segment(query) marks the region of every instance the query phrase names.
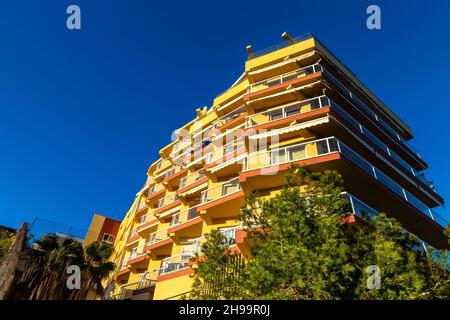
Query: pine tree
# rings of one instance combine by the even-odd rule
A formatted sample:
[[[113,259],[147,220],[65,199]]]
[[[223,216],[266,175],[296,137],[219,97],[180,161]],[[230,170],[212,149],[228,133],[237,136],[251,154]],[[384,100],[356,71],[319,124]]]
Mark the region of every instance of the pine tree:
[[[217,232],[207,236],[207,240],[202,246],[202,255],[197,258],[198,265],[191,298],[198,299],[405,299],[450,298],[449,267],[449,251],[428,249],[426,253],[416,249],[419,245],[418,240],[405,231],[397,221],[382,214],[374,218],[367,217],[357,224],[346,223],[350,210],[344,191],[342,177],[335,171],[326,171],[322,173],[311,173],[305,167],[291,167],[285,186],[275,197],[265,201],[256,193],[249,195],[242,209],[240,217],[249,241],[252,245],[252,256],[243,263],[235,264],[232,260],[235,256]],[[223,277],[224,267],[234,271]],[[374,275],[373,270],[380,272]]]

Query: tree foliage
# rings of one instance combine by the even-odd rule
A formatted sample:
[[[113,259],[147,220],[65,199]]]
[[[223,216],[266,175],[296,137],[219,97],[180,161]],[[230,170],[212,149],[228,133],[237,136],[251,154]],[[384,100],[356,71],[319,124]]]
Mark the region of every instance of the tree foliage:
[[[223,266],[228,264],[233,255],[228,246],[224,247],[217,232],[207,237],[207,241],[202,247],[204,258],[199,260],[191,298],[230,299],[439,299],[450,298],[449,267],[449,251],[427,248],[427,252],[416,249],[421,246],[416,238],[404,230],[396,220],[383,214],[371,218],[367,215],[362,223],[346,223],[350,210],[344,191],[342,177],[335,171],[312,173],[303,167],[292,167],[284,187],[275,197],[265,200],[256,193],[250,195],[241,211],[241,221],[247,233],[247,239],[252,245],[252,257],[246,258],[246,263],[235,267],[235,271],[225,278],[219,276]],[[377,266],[380,271],[380,287],[369,285],[375,275],[368,270],[368,266]],[[234,290],[226,290],[229,285]]]
[[[109,274],[116,266],[108,260],[112,252],[112,246],[108,244],[104,243],[99,244],[95,242],[89,245],[84,250],[80,243],[70,238],[64,239],[50,235],[44,235],[41,239],[37,240],[28,251],[27,259],[24,271],[16,281],[15,288],[10,297],[14,299],[47,300],[85,299],[87,295],[90,291],[94,291],[98,296],[102,295],[103,291],[101,280]],[[67,273],[69,265],[76,265],[80,267],[81,273],[80,289],[69,289],[67,286],[68,277],[72,274]]]

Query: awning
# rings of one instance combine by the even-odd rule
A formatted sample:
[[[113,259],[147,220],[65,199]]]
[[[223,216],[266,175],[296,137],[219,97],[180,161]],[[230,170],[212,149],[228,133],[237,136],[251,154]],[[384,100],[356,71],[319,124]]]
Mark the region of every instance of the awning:
[[[247,101],[247,104],[250,104],[268,99],[279,96],[294,92],[303,90],[303,89],[312,87],[318,84],[319,83],[321,83],[321,80],[317,81],[316,81],[310,84],[305,85],[288,90],[284,91],[274,94],[257,99]]]
[[[236,157],[216,166],[212,167],[210,171],[213,173],[218,171],[228,166],[238,162],[239,161],[245,158],[248,155],[245,153]]]
[[[172,214],[181,210],[181,206],[178,206],[176,207],[166,211],[161,214],[160,214],[159,218],[161,218]]]
[[[192,194],[207,187],[208,186],[208,182],[206,182],[185,192],[179,195],[180,196],[185,196],[191,194]]]
[[[315,126],[321,124],[330,122],[329,121],[329,116],[326,116],[321,118],[312,120],[280,129],[271,130],[267,132],[262,133],[253,135],[249,135],[249,139],[261,139],[284,134],[296,131]]]
[[[285,61],[280,62],[254,71],[248,72],[249,76],[251,76],[265,72],[282,66],[305,59],[312,56],[316,53],[316,51],[312,51],[290,59]]]

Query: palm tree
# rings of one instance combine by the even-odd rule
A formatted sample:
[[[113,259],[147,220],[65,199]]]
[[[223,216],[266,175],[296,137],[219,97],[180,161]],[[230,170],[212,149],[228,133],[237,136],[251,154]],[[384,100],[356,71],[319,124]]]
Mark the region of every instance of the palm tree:
[[[116,266],[108,260],[112,252],[112,246],[105,243],[92,243],[84,250],[80,243],[70,238],[64,239],[51,235],[44,235],[42,238],[34,243],[27,256],[27,262],[24,268],[24,272],[18,278],[15,292],[13,292],[12,297],[18,299],[47,300],[86,299],[89,292],[94,292],[97,296],[102,294],[104,289],[101,284],[101,280],[109,274]],[[67,272],[69,265],[76,265],[80,267],[81,273],[81,287],[77,290],[72,290],[67,287],[67,280],[70,275]]]
[[[93,242],[85,248],[87,270],[90,278],[88,283],[87,288],[94,288],[97,298],[102,297],[104,293],[104,289],[101,282],[103,279],[109,275],[109,273],[115,269],[115,264],[109,261],[108,261],[113,251],[113,247],[109,244],[102,242],[101,243]]]

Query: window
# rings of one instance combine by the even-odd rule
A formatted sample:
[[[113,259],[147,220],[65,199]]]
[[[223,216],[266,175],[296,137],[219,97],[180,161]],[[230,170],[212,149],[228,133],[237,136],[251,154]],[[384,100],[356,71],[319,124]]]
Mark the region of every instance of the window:
[[[109,243],[113,243],[115,239],[115,236],[107,233],[106,232],[103,236],[102,241]]]
[[[278,110],[270,114],[269,115],[270,121],[273,121],[283,118],[283,115],[282,110]]]

